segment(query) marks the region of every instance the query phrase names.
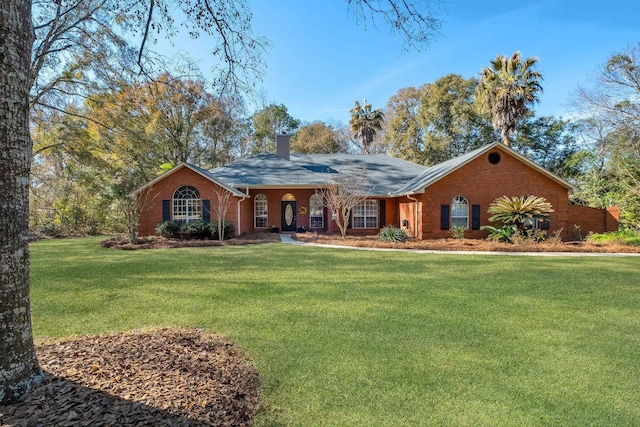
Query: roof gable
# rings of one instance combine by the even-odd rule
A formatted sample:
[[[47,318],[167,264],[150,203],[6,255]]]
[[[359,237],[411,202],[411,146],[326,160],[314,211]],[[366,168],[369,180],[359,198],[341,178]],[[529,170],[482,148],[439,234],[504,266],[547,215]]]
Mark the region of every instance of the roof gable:
[[[446,161],[430,167],[424,172],[408,182],[390,195],[395,196],[399,196],[418,193],[423,193],[427,187],[442,179],[467,164],[492,150],[498,149],[508,154],[547,177],[569,190],[574,190],[573,186],[565,180],[538,165],[501,142],[495,142]]]
[[[133,191],[130,195],[134,196],[161,181],[180,170],[184,168],[187,168],[200,175],[230,192],[233,196],[246,198],[248,195],[236,189],[217,179],[207,171],[203,169],[193,165],[185,163],[181,163],[149,182],[143,186]]]

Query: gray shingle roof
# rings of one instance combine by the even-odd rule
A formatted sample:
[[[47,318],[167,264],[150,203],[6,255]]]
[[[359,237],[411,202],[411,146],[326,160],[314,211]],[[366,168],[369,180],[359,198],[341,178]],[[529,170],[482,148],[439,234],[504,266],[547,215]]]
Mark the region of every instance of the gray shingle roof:
[[[338,173],[366,173],[372,186],[369,192],[370,196],[390,196],[395,197],[424,192],[425,188],[446,176],[481,155],[493,149],[498,148],[514,156],[569,189],[573,188],[568,182],[537,165],[500,142],[495,142],[439,164],[428,167],[381,154],[373,155],[341,154],[303,154],[291,153],[289,161],[274,154],[263,154],[239,160],[233,163],[208,171],[189,165],[192,168],[215,182],[222,183],[228,188],[235,188],[242,191],[246,188],[316,188],[328,185],[334,181]]]
[[[318,155],[291,153],[290,161],[281,158],[273,154],[262,154],[252,157],[243,159],[225,166],[209,171],[212,176],[230,186],[242,189],[246,187],[309,187],[314,188],[326,185],[334,181],[337,173],[366,173],[372,185],[371,193],[378,196],[385,195],[393,191],[425,170],[424,166],[419,165],[385,155],[322,154]]]

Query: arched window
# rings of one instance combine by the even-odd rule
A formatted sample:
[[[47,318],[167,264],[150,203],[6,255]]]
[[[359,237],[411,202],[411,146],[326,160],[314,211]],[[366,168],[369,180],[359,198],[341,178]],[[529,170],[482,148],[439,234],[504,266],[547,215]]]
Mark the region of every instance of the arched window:
[[[451,213],[451,226],[454,227],[460,226],[465,228],[463,229],[468,229],[469,223],[469,203],[467,199],[463,196],[457,196],[452,200]]]
[[[254,201],[254,228],[268,228],[268,203],[267,198],[264,194],[260,193],[255,196]]]
[[[199,220],[202,218],[201,201],[199,193],[197,189],[191,186],[184,186],[177,188],[173,195],[173,221],[180,223],[187,223],[194,220]]]
[[[315,194],[310,197],[309,209],[310,221],[310,228],[324,228],[324,206],[322,202],[322,198],[319,194]]]

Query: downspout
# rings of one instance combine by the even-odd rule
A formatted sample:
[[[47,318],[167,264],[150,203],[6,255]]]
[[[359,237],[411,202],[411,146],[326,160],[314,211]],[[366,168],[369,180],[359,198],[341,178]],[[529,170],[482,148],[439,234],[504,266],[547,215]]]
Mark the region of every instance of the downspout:
[[[241,233],[241,212],[240,203],[247,199],[248,197],[249,196],[245,196],[238,200],[237,217],[238,228],[236,232],[236,237],[239,237]],[[248,195],[249,190],[247,186],[245,193],[246,194]]]
[[[418,203],[419,203],[418,199],[411,197],[407,192],[406,197],[410,200],[411,200],[415,202],[415,213],[414,236],[412,237],[417,238],[418,236]]]

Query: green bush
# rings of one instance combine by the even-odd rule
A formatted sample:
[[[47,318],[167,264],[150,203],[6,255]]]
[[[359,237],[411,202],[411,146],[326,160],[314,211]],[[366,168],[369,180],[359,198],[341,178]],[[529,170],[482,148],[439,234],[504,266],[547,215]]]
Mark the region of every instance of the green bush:
[[[407,240],[408,236],[405,230],[392,226],[386,226],[381,229],[379,233],[379,241],[399,243],[403,242]]]
[[[461,226],[455,226],[451,227],[450,232],[452,237],[458,240],[463,240],[464,238],[465,231],[465,227]]]
[[[224,240],[229,238],[233,235],[234,229],[234,224],[230,221],[226,220],[223,222]],[[218,239],[219,234],[218,233],[218,223],[219,222],[215,221],[210,223],[208,228],[210,232],[213,239]]]
[[[180,225],[172,221],[166,221],[161,223],[155,228],[155,232],[160,235],[167,238],[173,238],[180,230]]]
[[[497,241],[500,242],[513,243],[513,238],[516,230],[516,226],[512,225],[504,225],[498,228],[491,226],[484,226],[480,228],[483,230],[489,230],[489,240]]]
[[[588,236],[588,240],[592,242],[603,243],[608,243],[606,242],[625,244],[637,246],[640,246],[640,232],[628,230],[620,231],[605,233],[598,233],[592,234]]]
[[[519,230],[523,231],[527,228],[527,224],[536,220],[541,221],[548,221],[553,210],[551,204],[547,202],[545,198],[531,195],[531,196],[510,197],[504,196],[500,197],[494,200],[487,211],[490,214],[494,214],[489,219],[490,222],[500,221],[507,225],[515,225]]]
[[[209,224],[202,220],[193,220],[195,221],[190,221],[181,227],[180,231],[186,235],[185,237],[197,238],[204,239],[204,238],[209,230]]]

